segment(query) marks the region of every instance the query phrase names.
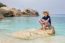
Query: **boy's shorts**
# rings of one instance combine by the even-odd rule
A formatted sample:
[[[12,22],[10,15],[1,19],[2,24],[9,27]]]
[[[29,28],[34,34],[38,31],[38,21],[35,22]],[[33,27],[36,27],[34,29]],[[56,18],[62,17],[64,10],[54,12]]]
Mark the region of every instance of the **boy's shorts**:
[[[48,22],[46,22],[42,19],[38,22],[41,22],[39,23],[46,26],[47,27],[52,25]]]

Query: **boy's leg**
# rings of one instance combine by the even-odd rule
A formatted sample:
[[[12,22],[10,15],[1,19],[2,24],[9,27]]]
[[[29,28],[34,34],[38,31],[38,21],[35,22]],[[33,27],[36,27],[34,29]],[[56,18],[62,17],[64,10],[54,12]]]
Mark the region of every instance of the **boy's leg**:
[[[45,25],[40,25],[42,26],[41,30],[45,30],[46,26],[45,28]]]
[[[43,26],[43,29],[46,30],[48,29],[48,24],[46,22]]]
[[[41,30],[43,30],[43,25],[41,23]]]
[[[43,30],[44,26],[43,27],[43,23],[40,22],[41,26],[41,30]]]

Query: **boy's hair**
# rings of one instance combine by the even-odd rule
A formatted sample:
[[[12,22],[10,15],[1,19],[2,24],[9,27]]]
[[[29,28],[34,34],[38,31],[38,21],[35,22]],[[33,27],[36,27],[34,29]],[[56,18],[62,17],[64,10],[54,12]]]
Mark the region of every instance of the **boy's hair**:
[[[43,11],[43,13],[47,13],[49,16],[49,12],[47,11]]]

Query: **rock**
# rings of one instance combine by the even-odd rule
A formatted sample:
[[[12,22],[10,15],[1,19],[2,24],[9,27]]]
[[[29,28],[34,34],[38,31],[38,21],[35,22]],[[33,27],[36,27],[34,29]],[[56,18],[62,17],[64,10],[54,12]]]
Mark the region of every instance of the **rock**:
[[[18,14],[18,10],[15,8],[11,8],[10,10],[12,13],[12,15],[17,16],[18,16],[17,12]],[[10,14],[11,14],[11,13],[10,12]]]
[[[39,16],[38,12],[32,9],[24,9],[26,10],[22,11],[22,15],[23,15],[26,16],[24,15],[31,16]]]
[[[16,38],[25,39],[33,39],[41,37],[46,37],[51,36],[55,34],[54,32],[55,32],[54,28],[52,27],[51,29],[45,30],[36,30],[32,31],[32,29],[29,31],[22,31],[11,33],[11,37],[12,36]]]
[[[0,10],[0,14],[1,14],[5,17],[10,17],[23,16],[39,16],[39,13],[36,11],[32,9],[26,9],[22,11],[19,9],[6,7],[1,7]]]
[[[0,19],[3,19],[4,17],[1,13],[0,15]]]
[[[13,13],[11,12],[13,11],[9,11],[9,12],[2,15],[5,17],[14,17]]]
[[[8,13],[9,9],[6,7],[1,7],[0,10],[0,14],[3,14]]]
[[[8,17],[9,15],[9,9],[11,8],[5,7],[1,7],[0,10],[0,14],[5,17]]]

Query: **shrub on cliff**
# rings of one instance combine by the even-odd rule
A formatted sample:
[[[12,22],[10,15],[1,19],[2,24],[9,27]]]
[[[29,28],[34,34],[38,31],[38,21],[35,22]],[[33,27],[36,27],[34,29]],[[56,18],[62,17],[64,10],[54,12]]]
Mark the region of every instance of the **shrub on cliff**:
[[[6,5],[0,2],[0,7],[6,7]]]

